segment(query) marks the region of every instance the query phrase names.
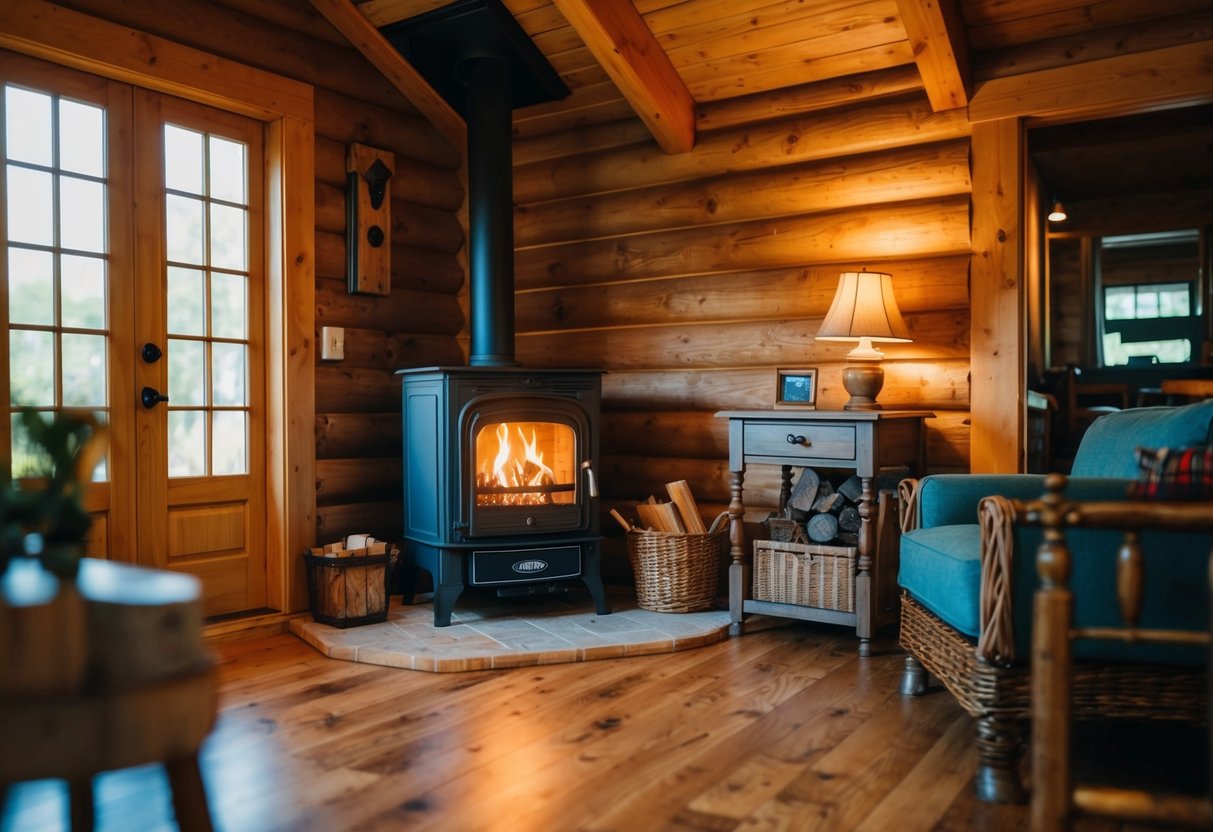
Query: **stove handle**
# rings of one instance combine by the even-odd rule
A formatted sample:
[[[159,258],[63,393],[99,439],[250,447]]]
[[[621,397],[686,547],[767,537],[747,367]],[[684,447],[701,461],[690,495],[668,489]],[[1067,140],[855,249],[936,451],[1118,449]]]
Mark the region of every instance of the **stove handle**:
[[[590,498],[597,498],[599,494],[597,485],[596,476],[591,466],[591,460],[586,460],[581,463],[581,468],[585,470],[588,480],[588,490]]]

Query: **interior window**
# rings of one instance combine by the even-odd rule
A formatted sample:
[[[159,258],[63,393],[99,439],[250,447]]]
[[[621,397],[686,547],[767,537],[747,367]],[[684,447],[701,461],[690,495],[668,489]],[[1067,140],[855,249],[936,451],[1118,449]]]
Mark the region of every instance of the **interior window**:
[[[1192,360],[1196,345],[1200,343],[1203,331],[1197,284],[1199,257],[1198,233],[1194,230],[1174,232],[1106,237],[1101,241],[1102,329],[1103,365],[1110,366],[1187,363]]]

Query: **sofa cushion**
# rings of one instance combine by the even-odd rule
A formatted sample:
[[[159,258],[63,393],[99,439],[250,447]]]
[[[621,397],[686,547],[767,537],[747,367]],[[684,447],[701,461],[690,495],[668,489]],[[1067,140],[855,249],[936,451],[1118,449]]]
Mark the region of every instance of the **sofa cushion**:
[[[1129,499],[1184,500],[1213,500],[1213,447],[1178,449],[1162,448],[1158,449],[1136,448],[1135,455],[1140,469],[1141,479],[1130,484],[1128,491]]]
[[[899,584],[932,613],[963,634],[976,638],[980,631],[979,607],[980,579],[980,527],[975,523],[916,529],[901,536]]]
[[[1209,445],[1213,431],[1213,398],[1199,403],[1177,407],[1134,408],[1111,413],[1096,419],[1084,434],[1074,460],[1072,475],[1076,477],[1118,477],[1128,479],[1136,478],[1139,470],[1132,450],[1139,446],[1180,448]]]

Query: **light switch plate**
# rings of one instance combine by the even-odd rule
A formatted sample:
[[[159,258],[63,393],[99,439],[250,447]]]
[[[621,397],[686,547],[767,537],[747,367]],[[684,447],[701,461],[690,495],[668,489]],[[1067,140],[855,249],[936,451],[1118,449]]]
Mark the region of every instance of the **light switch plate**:
[[[335,361],[344,359],[344,327],[321,327],[321,360]]]

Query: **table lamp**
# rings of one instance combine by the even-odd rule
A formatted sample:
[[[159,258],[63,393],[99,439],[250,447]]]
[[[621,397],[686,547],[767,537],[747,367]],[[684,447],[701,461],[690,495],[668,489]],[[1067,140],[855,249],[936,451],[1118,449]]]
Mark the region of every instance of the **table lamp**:
[[[878,364],[884,354],[873,346],[873,342],[910,342],[909,332],[898,308],[893,292],[891,275],[886,273],[847,272],[841,274],[837,290],[831,306],[816,336],[820,340],[860,342],[846,357],[853,363],[843,370],[843,386],[851,396],[844,410],[877,410],[882,408],[875,400],[884,383],[884,371]]]

